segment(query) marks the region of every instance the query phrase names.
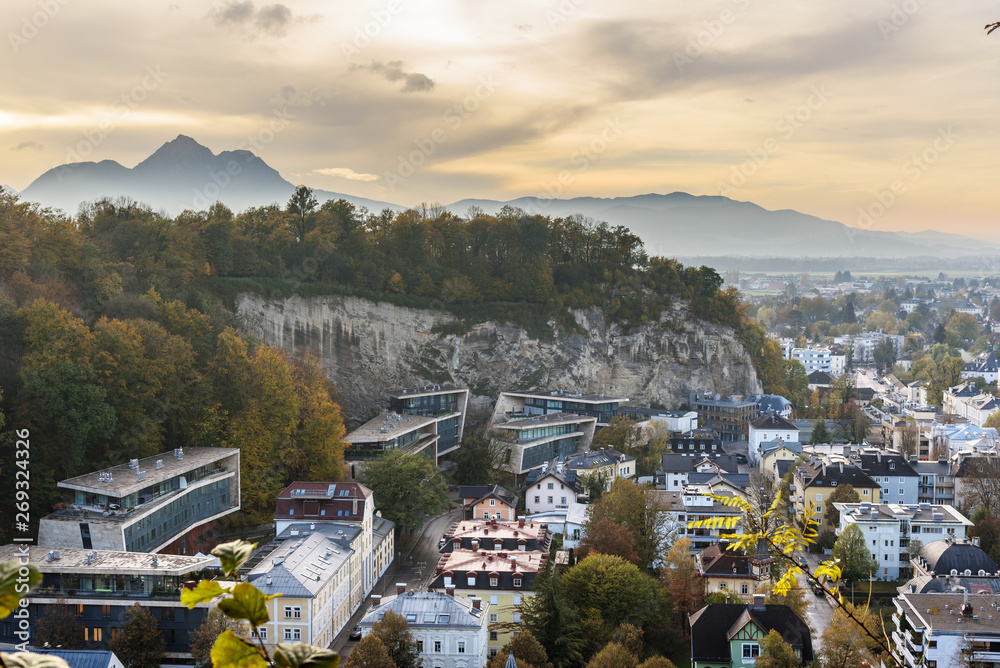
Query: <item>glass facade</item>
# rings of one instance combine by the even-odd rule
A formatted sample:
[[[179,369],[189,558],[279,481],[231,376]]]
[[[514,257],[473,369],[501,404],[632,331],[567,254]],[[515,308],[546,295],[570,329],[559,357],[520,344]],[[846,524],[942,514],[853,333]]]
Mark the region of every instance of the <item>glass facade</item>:
[[[563,412],[592,417],[596,417],[600,423],[610,423],[610,419],[616,415],[619,408],[619,401],[598,404],[586,403],[557,398],[526,397],[524,400],[525,414],[532,415]]]
[[[458,439],[459,417],[456,416],[440,420],[437,424],[439,439],[437,447],[439,453],[446,452],[459,445]]]
[[[443,394],[391,398],[389,406],[391,411],[409,415],[435,416],[458,412],[458,394]]]
[[[230,484],[228,479],[223,479],[189,491],[132,524],[124,528],[124,538],[127,551],[148,551],[182,532],[185,527],[224,511],[230,508]]]
[[[522,469],[527,469],[539,466],[561,455],[565,457],[574,454],[576,450],[577,437],[571,437],[547,442],[536,446],[528,446],[524,447],[522,457]]]

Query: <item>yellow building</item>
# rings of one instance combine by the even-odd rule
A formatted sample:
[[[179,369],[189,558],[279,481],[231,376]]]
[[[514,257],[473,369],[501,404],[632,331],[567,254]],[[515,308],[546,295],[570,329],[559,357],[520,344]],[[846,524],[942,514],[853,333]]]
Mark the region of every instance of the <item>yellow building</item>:
[[[544,567],[549,554],[545,551],[495,551],[459,549],[446,554],[438,564],[435,577],[428,587],[429,591],[448,592],[453,588],[456,596],[479,598],[489,602],[489,628],[488,655],[493,656],[519,632],[525,597],[534,595],[532,588],[539,570]]]
[[[599,450],[594,450],[569,457],[565,463],[565,469],[575,471],[578,483],[586,493],[587,489],[586,481],[592,476],[602,476],[605,482],[605,490],[609,491],[614,480],[620,478],[637,479],[637,464],[635,458],[620,452],[610,447]]]
[[[753,594],[768,594],[771,588],[770,567],[772,560],[765,547],[756,554],[749,554],[728,549],[728,541],[704,549],[695,556],[696,566],[704,581],[706,594],[717,592],[726,592],[733,593],[746,603],[753,603]]]
[[[819,522],[818,531],[836,531],[839,527],[826,525],[824,517],[826,502],[837,488],[850,484],[856,491],[861,501],[876,504],[880,502],[881,485],[856,466],[842,462],[828,464],[817,461],[802,464],[795,469],[792,493],[796,514],[801,516],[811,502],[814,506],[817,512],[815,519]]]
[[[802,444],[798,442],[789,442],[778,440],[762,442],[758,447],[758,465],[761,471],[776,481],[779,477],[778,462],[794,462],[801,457],[802,449]]]

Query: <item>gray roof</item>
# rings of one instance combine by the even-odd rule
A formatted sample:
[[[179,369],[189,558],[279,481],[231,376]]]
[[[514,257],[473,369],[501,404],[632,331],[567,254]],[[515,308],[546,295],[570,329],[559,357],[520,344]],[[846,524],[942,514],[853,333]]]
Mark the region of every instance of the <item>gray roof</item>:
[[[113,657],[117,659],[112,651],[85,650],[46,649],[32,649],[32,653],[43,654],[53,656],[63,659],[72,668],[107,668],[111,663]]]
[[[173,451],[155,455],[138,460],[138,471],[146,473],[143,478],[137,479],[136,471],[129,467],[128,463],[98,470],[58,482],[58,487],[83,491],[120,498],[162,482],[170,480],[193,470],[238,454],[239,448],[190,447],[181,450],[181,459],[177,458]],[[110,479],[105,479],[104,474],[110,474]],[[157,469],[157,462],[162,464]]]
[[[382,619],[385,613],[390,610],[404,617],[407,621],[410,628],[481,628],[488,617],[489,600],[480,601],[481,609],[476,609],[471,598],[453,596],[442,592],[417,592],[409,591],[399,595],[383,597],[378,607],[372,607],[361,620],[361,626],[369,626]]]
[[[868,453],[862,452],[860,455],[861,469],[870,475],[877,476],[892,476],[915,477],[919,475],[903,455],[894,452]]]
[[[358,526],[329,522],[321,522],[311,526],[307,523],[291,525],[277,537],[281,543],[251,570],[247,578],[266,594],[283,593],[290,596],[310,597],[316,594],[348,561],[353,551],[349,544],[361,530]],[[271,583],[267,582],[267,575],[271,575]]]
[[[1000,566],[979,547],[967,542],[954,542],[946,540],[938,540],[926,544],[921,549],[918,557],[926,566],[926,570],[937,575],[949,575],[953,569],[961,574],[968,570],[974,575],[978,575],[980,570],[990,574],[1000,571]]]
[[[776,414],[766,414],[756,419],[751,422],[751,427],[758,430],[771,430],[798,431],[798,427],[788,419]]]
[[[694,472],[696,465],[707,459],[710,462],[718,466],[725,471],[733,473],[738,472],[738,464],[734,455],[715,454],[699,454],[692,456],[680,454],[666,453],[661,456],[661,466],[666,473],[687,472]]]
[[[745,489],[749,484],[749,474],[733,473],[726,473],[722,474],[712,473],[701,473],[696,472],[688,474],[688,484],[705,484],[712,483],[713,485],[722,482],[726,483],[739,489]]]

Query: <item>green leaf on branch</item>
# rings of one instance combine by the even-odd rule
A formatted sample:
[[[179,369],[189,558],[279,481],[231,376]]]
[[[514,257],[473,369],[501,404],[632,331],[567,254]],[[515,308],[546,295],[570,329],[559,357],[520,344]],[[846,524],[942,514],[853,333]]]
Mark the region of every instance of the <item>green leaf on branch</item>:
[[[232,576],[250,557],[253,551],[256,547],[256,543],[250,543],[246,541],[237,540],[231,542],[220,544],[211,551],[211,554],[219,558],[222,570],[224,574],[227,578]]]
[[[257,647],[237,637],[230,629],[219,635],[211,651],[212,668],[267,668],[268,664]]]
[[[337,668],[340,662],[340,657],[338,653],[330,650],[305,644],[289,644],[279,643],[274,653],[274,662],[277,668]]]
[[[192,609],[200,603],[208,602],[228,592],[231,585],[224,588],[220,582],[213,580],[201,580],[194,589],[190,589],[186,588],[182,590],[180,599],[182,604]]]
[[[229,617],[235,619],[248,620],[252,626],[261,626],[269,621],[269,616],[266,605],[266,601],[281,595],[265,595],[250,583],[240,583],[232,589],[232,597],[222,599],[218,604],[219,609]]]
[[[16,559],[0,563],[0,618],[4,618],[11,614],[19,605],[20,600],[41,583],[42,577],[38,569],[34,565],[28,564],[21,565]]]

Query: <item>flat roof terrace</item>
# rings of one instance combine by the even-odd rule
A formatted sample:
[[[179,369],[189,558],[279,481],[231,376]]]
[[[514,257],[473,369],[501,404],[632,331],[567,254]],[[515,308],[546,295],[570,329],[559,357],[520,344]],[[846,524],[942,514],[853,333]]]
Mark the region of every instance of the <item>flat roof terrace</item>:
[[[548,414],[516,419],[494,425],[499,429],[524,430],[536,428],[540,426],[549,426],[565,424],[578,424],[586,422],[596,422],[596,418],[591,416],[585,416],[569,413],[554,413]]]
[[[239,450],[235,448],[194,447],[183,450],[182,458],[178,459],[172,451],[138,460],[138,469],[131,469],[127,463],[78,476],[57,483],[58,487],[112,497],[121,498],[140,491],[155,484],[175,478],[191,471],[238,454]],[[145,477],[137,479],[137,471],[145,472]],[[162,468],[156,468],[157,461],[162,461]]]
[[[573,393],[564,391],[532,392],[506,391],[502,393],[510,396],[525,397],[548,399],[558,399],[583,403],[598,404],[611,403],[616,402],[620,403],[629,401],[629,398],[593,393]]]
[[[430,416],[402,415],[395,413],[384,413],[362,425],[344,437],[344,441],[352,444],[359,443],[387,442],[393,440],[402,435],[436,423],[436,418]]]
[[[118,574],[162,576],[180,576],[205,569],[218,567],[218,559],[212,556],[203,557],[102,550],[91,550],[80,548],[55,548],[34,545],[28,546],[8,544],[0,547],[0,561],[12,560],[24,556],[22,551],[27,546],[29,562],[38,567],[42,573],[68,573],[101,575]],[[49,559],[50,552],[59,558]]]
[[[443,394],[450,394],[462,392],[469,393],[468,388],[462,388],[450,385],[429,385],[421,387],[385,391],[385,393],[389,398],[397,399],[436,395]]]

